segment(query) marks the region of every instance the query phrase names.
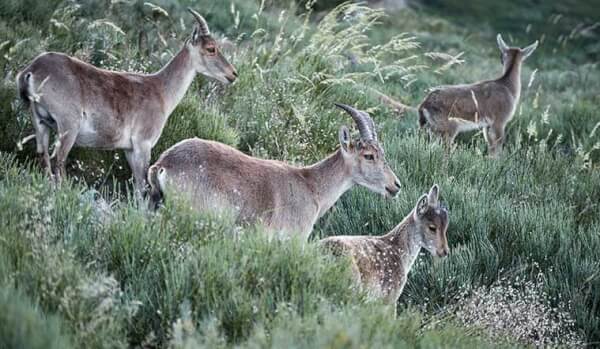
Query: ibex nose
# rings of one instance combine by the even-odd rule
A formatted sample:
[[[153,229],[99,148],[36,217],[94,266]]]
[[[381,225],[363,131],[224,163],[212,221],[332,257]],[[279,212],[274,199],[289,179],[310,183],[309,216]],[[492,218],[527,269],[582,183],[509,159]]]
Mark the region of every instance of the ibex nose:
[[[234,67],[233,69],[232,67],[231,73],[226,75],[226,78],[229,83],[233,83],[236,79],[238,76],[238,74]]]
[[[393,188],[387,187],[385,188],[387,192],[388,196],[388,197],[392,198],[396,196],[399,192],[400,188],[397,186],[396,186]]]
[[[438,257],[444,258],[445,257],[449,254],[449,252],[448,248],[441,248],[443,249],[438,249],[437,252]]]
[[[399,181],[397,180],[396,179],[395,183],[394,183],[397,188],[401,188],[401,185]]]

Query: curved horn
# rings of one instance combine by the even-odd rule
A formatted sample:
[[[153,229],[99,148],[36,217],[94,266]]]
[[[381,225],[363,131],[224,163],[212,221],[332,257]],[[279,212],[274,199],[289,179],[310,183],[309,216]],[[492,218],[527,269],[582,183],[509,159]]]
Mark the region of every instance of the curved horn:
[[[376,130],[374,121],[373,120],[367,112],[361,111],[362,116],[365,118],[369,127],[374,140],[374,141],[378,142],[378,138]]]
[[[339,103],[335,103],[336,106],[342,109],[348,113],[353,119],[358,127],[361,138],[365,140],[374,140],[374,136],[371,130],[370,123],[372,123],[371,119],[367,114],[356,109],[348,105],[343,104]]]
[[[198,23],[201,35],[205,36],[210,35],[210,32],[206,21],[199,13],[194,10],[190,8],[188,8],[188,10],[195,18]]]

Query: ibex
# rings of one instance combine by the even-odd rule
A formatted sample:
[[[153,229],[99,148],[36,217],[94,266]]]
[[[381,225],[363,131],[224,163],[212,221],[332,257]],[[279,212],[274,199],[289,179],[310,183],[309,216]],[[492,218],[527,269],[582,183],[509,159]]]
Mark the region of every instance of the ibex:
[[[531,45],[524,48],[508,47],[499,33],[496,40],[501,51],[501,61],[503,65],[503,73],[499,78],[466,85],[441,86],[434,89],[429,93],[418,108],[420,126],[441,137],[451,144],[458,133],[476,129],[485,128],[484,135],[488,144],[489,155],[493,157],[498,155],[504,141],[505,127],[513,116],[519,101],[521,90],[521,67],[524,60],[531,55],[538,45],[537,41]]]
[[[407,280],[407,276],[421,249],[425,248],[434,256],[443,257],[447,256],[449,252],[446,234],[448,225],[448,213],[445,207],[438,202],[438,196],[439,190],[437,185],[433,185],[428,194],[424,194],[417,202],[413,210],[393,229],[388,233],[382,236],[334,236],[326,238],[320,241],[320,245],[328,252],[336,256],[346,256],[350,258],[353,275],[357,284],[372,297],[383,299],[386,303],[395,305],[402,292]]]
[[[153,74],[140,74],[110,71],[97,68],[65,54],[49,52],[36,57],[17,77],[18,90],[22,99],[31,108],[38,155],[42,155],[47,172],[53,175],[48,152],[50,128],[57,132],[56,164],[58,168],[55,175],[58,182],[65,174],[65,161],[73,145],[104,149],[123,149],[134,176],[137,191],[141,192],[145,186],[146,171],[149,164],[151,150],[158,140],[168,117],[183,97],[197,73],[214,78],[224,83],[232,83],[238,74],[235,69],[220,52],[217,43],[210,33],[207,23],[201,15],[190,9],[197,22],[192,34],[183,47],[161,70]]]
[[[165,194],[167,199],[170,194],[188,194],[192,207],[198,210],[233,211],[238,222],[245,223],[259,222],[264,225],[269,236],[286,237],[297,236],[304,241],[308,238],[317,219],[333,206],[342,194],[357,184],[388,197],[394,197],[401,188],[398,179],[387,163],[372,120],[367,113],[344,104],[335,104],[351,115],[359,130],[360,138],[353,141],[347,127],[342,126],[339,131],[339,149],[321,161],[311,166],[297,167],[281,162],[251,157],[229,146],[219,143],[195,138],[182,141],[164,152],[148,172],[148,178],[151,188],[150,197],[152,206],[156,206]]]

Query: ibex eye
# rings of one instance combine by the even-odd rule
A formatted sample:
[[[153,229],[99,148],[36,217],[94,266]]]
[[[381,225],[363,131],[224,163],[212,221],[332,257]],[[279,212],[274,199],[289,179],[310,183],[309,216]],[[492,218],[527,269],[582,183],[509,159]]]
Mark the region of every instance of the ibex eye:
[[[430,228],[428,229],[435,232],[436,230],[436,226],[435,225],[431,225],[427,228]]]
[[[209,54],[215,54],[216,50],[214,47],[209,47],[207,48],[206,49]]]
[[[365,154],[364,157],[366,160],[370,160],[370,161],[374,160],[374,155],[370,154]]]

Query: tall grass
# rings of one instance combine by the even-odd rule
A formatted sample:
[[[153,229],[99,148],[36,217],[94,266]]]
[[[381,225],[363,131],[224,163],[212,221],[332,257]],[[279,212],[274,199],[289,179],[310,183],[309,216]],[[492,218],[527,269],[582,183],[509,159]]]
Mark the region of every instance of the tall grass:
[[[226,217],[208,217],[192,212],[184,202],[171,202],[158,214],[144,213],[125,203],[119,204],[109,218],[99,220],[93,201],[85,200],[85,187],[66,183],[56,193],[41,174],[16,164],[13,156],[1,154],[0,217],[4,225],[0,249],[2,260],[0,279],[3,285],[11,285],[32,298],[43,313],[53,314],[53,320],[36,326],[47,326],[52,342],[72,343],[77,347],[122,347],[130,345],[162,346],[168,344],[187,347],[238,344],[276,347],[291,339],[283,334],[289,332],[299,339],[309,332],[316,336],[299,346],[308,347],[337,341],[358,346],[426,341],[441,342],[445,333],[453,333],[455,344],[465,346],[486,341],[462,335],[460,329],[448,324],[421,332],[419,324],[422,318],[416,313],[406,314],[401,322],[394,321],[389,308],[376,303],[364,304],[362,295],[355,291],[350,280],[347,264],[323,255],[313,244],[304,244],[297,241],[267,241],[259,230],[234,228]],[[22,321],[3,321],[0,326],[6,331],[22,331]],[[339,323],[354,323],[357,318],[365,325],[349,330]],[[16,304],[19,312],[27,311],[27,305]],[[377,329],[386,326],[389,337]],[[327,327],[320,325],[325,318]]]

